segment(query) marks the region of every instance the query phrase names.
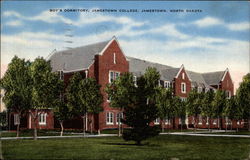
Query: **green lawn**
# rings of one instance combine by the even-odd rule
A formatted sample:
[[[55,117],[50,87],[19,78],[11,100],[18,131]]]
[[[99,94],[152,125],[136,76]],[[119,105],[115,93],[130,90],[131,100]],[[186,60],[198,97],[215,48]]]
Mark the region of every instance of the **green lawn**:
[[[144,145],[140,146],[136,146],[133,142],[125,142],[122,138],[114,137],[90,138],[76,138],[54,139],[40,139],[36,141],[32,140],[6,140],[2,141],[3,155],[5,159],[78,159],[168,159],[172,158],[187,159],[209,159],[213,160],[218,159],[248,159],[250,152],[250,138],[238,138],[216,137],[202,137],[186,136],[164,135],[159,136],[143,142]]]

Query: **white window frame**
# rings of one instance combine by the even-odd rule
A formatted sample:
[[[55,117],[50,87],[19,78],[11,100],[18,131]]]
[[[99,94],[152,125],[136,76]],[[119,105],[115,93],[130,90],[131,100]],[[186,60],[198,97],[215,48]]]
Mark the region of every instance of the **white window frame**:
[[[111,83],[119,77],[120,77],[120,72],[114,71],[109,71],[109,83]],[[112,72],[113,78],[111,75]],[[112,82],[111,80],[112,77]]]
[[[46,125],[47,113],[40,113],[39,116],[39,125]]]
[[[185,79],[185,73],[183,71],[182,75],[182,79]]]
[[[154,121],[154,124],[158,125],[159,123],[160,125],[160,118],[156,118]]]
[[[109,125],[113,125],[114,123],[114,113],[112,112],[106,112],[106,124]]]
[[[123,117],[123,113],[122,112],[118,112],[116,115],[116,124],[119,124],[119,118],[122,119]],[[120,124],[122,124],[121,120],[120,119]],[[122,116],[119,116],[120,115]]]
[[[116,64],[116,53],[113,53],[113,56],[114,64]]]
[[[165,120],[165,124],[170,125],[171,124],[171,120],[166,118]]]
[[[206,121],[206,125],[210,124],[209,123],[209,117],[207,117]]]
[[[231,97],[231,92],[227,90],[226,93],[227,100],[228,99],[232,98]]]
[[[171,85],[170,81],[164,81],[164,88],[170,88],[171,86]]]
[[[182,82],[181,85],[181,93],[186,93],[186,83]]]
[[[19,114],[14,114],[14,125],[16,125],[20,124],[20,119]]]
[[[213,125],[217,125],[217,119],[214,119],[213,121]]]
[[[198,124],[201,125],[202,125],[202,120],[203,120],[201,115],[199,115],[198,120]]]
[[[181,101],[185,102],[187,99],[186,97],[180,97]]]
[[[201,93],[202,91],[202,87],[198,87],[198,93]]]
[[[133,81],[135,86],[137,86],[137,76],[133,76]]]

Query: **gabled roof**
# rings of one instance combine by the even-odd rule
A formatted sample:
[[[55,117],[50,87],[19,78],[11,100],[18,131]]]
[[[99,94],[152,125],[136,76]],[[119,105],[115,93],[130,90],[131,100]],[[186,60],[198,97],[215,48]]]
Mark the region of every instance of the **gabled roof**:
[[[126,57],[129,62],[129,72],[131,72],[138,75],[141,74],[141,75],[145,73],[146,69],[149,67],[153,67],[157,69],[157,71],[162,71],[160,70],[168,69],[172,68],[172,67],[165,65],[157,63],[147,61],[131,57]]]
[[[160,79],[166,81],[170,81],[174,80],[174,79],[179,71],[181,69],[179,68],[171,68],[163,70],[160,71],[161,77]]]
[[[211,85],[215,85],[219,84],[222,79],[224,75],[225,71],[220,71],[216,72],[212,72],[206,73],[202,73],[202,75],[207,84]]]
[[[209,87],[209,86],[204,79],[204,78],[201,73],[199,73],[191,71],[186,70],[186,71],[189,76],[191,80],[192,85],[194,85],[196,87]]]
[[[54,53],[49,59],[51,63],[52,69],[52,71],[55,71],[62,70],[67,72],[68,71],[82,70],[86,69],[92,64],[94,60],[94,56],[100,53],[107,45],[110,41],[103,41],[105,42],[101,42],[84,46],[71,49],[67,50],[59,51]]]

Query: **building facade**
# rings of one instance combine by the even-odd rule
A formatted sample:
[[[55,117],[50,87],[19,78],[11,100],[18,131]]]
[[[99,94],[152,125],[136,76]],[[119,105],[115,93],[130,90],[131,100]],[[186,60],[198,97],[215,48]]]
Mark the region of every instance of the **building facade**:
[[[118,128],[119,117],[122,117],[122,112],[118,109],[111,108],[109,105],[110,102],[107,95],[104,90],[107,84],[118,78],[121,73],[128,72],[133,73],[135,82],[138,76],[143,75],[148,67],[155,67],[161,76],[160,79],[159,84],[166,88],[172,87],[174,91],[174,95],[179,97],[184,101],[187,97],[189,92],[195,87],[200,92],[205,92],[212,89],[213,90],[221,89],[226,91],[228,97],[232,96],[234,92],[234,85],[228,69],[224,71],[204,73],[199,73],[187,70],[183,64],[181,67],[177,68],[157,63],[155,63],[131,57],[127,57],[115,37],[114,36],[111,40],[97,43],[53,53],[49,58],[53,72],[61,72],[61,77],[67,85],[71,76],[76,72],[80,72],[85,77],[95,78],[97,82],[101,85],[101,92],[103,96],[103,112],[94,115],[94,126],[92,126],[94,130],[101,130],[111,128]],[[38,128],[53,128],[57,125],[53,122],[53,113],[45,110],[46,114],[40,114],[44,116],[39,118],[39,122],[37,122]],[[156,124],[165,123],[167,128],[175,128],[181,123],[178,117],[171,122],[167,121],[161,122],[157,119],[154,123]],[[65,128],[80,128],[82,125],[82,121],[76,119],[70,122],[65,122]],[[199,128],[207,128],[207,121],[201,117],[199,120]],[[193,124],[193,120],[192,117],[187,117],[185,123],[189,126],[188,124]],[[30,120],[30,116],[27,117],[27,128],[33,128]],[[88,119],[86,119],[86,129],[90,131],[90,123],[88,123]],[[213,124],[210,128],[217,127],[216,120],[213,120]]]

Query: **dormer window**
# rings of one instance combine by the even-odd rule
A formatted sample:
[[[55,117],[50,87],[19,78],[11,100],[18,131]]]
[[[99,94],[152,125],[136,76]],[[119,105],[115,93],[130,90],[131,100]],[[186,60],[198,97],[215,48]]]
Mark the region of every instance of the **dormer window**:
[[[169,81],[164,81],[164,88],[170,88],[171,85]]]
[[[202,91],[202,87],[198,87],[198,93],[201,93]]]
[[[182,79],[185,79],[185,73],[182,73]]]
[[[116,64],[116,53],[113,53],[113,56],[114,64]]]

